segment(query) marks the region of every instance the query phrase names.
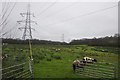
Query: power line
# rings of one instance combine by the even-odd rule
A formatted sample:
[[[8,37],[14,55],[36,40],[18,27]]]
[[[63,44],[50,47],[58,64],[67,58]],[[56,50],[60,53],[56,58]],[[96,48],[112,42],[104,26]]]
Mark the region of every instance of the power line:
[[[10,7],[9,2],[7,6],[6,5],[6,10],[4,12],[2,16],[2,20],[3,19]]]
[[[103,11],[113,8],[119,6],[117,5],[110,7],[99,10],[94,11],[89,13],[78,16],[74,17],[64,20],[65,21],[71,20],[74,19],[81,17],[90,15]]]
[[[5,27],[2,27],[2,30],[4,30],[6,25],[9,25],[7,24],[11,21],[10,20],[6,21],[3,25]],[[1,32],[1,31],[0,30],[0,32]]]
[[[8,6],[6,2],[4,3],[3,3],[1,7],[3,6],[3,8],[2,8],[0,16],[2,16],[2,14],[6,7],[6,4]]]
[[[7,3],[5,1],[2,11],[3,12],[6,7]]]
[[[15,27],[19,24],[16,23],[12,28],[2,34],[0,37],[5,35],[9,33],[11,30],[15,29]]]
[[[9,2],[5,4],[7,5],[5,6],[4,6],[1,12],[0,17],[0,23],[2,23],[3,19],[7,12],[10,7],[9,6]]]
[[[110,7],[98,10],[91,12],[81,15],[74,17],[61,21],[61,22],[65,23],[63,22],[67,21],[78,18],[83,17],[97,13],[103,11],[116,7],[118,6],[116,5],[111,7]],[[52,23],[54,24],[49,24],[51,25],[60,24],[58,23]],[[62,42],[64,38],[63,39],[63,34],[62,37]],[[40,27],[38,24],[36,25]],[[48,24],[48,26],[49,26],[49,25]],[[47,28],[46,27],[46,29],[47,29]],[[38,35],[39,35],[39,34],[38,33]]]
[[[10,6],[9,3],[10,2],[6,3],[6,6],[4,6],[4,10],[3,8],[0,16],[2,16],[0,18],[1,22],[1,24],[3,19],[10,7],[8,6]]]
[[[1,17],[4,10],[6,7],[6,2],[5,2],[0,15]]]
[[[17,28],[18,24],[16,23],[17,24],[13,25],[13,27],[8,30],[1,35],[0,36],[0,37],[5,35],[9,33],[9,32],[14,30],[16,31],[15,32],[18,30],[15,30]],[[4,25],[3,23],[4,27],[3,26],[0,32],[1,34],[4,30],[5,29],[6,31],[5,27],[9,22],[8,20]],[[17,34],[18,33],[13,34],[16,36]],[[22,20],[23,20],[23,19],[22,18]]]
[[[1,27],[0,31],[0,35],[1,34],[5,27]],[[6,26],[7,25],[9,21],[8,21],[2,26]]]
[[[73,3],[61,9],[56,12],[54,13],[56,14],[48,15],[47,18],[50,17],[57,15],[59,13],[60,13],[68,8],[74,6],[72,5],[76,3],[77,2]]]
[[[42,14],[50,8],[57,3],[56,1],[54,2],[41,12],[37,15],[41,15]]]
[[[5,23],[13,10],[16,4],[15,2],[12,8],[6,18],[0,25],[1,26]]]
[[[2,20],[2,22],[1,22],[0,26],[2,26],[7,21],[7,18],[9,17],[9,14],[11,13],[11,10],[7,16],[4,20]],[[9,8],[11,8],[8,5],[6,10],[5,13],[4,12],[2,18],[3,19],[6,14]],[[9,4],[8,4],[9,5]],[[11,9],[12,10],[12,9]]]
[[[67,22],[67,21],[75,19],[82,17],[88,16],[96,13],[110,9],[111,9],[118,6],[119,5],[115,5],[115,6],[110,7],[98,10],[91,12],[81,15],[70,18],[59,22],[62,23]],[[53,25],[55,25],[60,23],[53,23],[46,26]]]

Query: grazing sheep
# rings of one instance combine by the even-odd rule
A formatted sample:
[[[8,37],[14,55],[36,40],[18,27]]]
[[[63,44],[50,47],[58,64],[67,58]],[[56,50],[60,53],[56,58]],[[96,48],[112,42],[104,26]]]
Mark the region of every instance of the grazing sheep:
[[[83,60],[84,61],[87,63],[90,63],[97,62],[97,60],[93,58],[88,57],[84,57]]]
[[[57,50],[56,48],[56,52],[60,51],[59,47]]]
[[[59,49],[53,48],[51,49],[54,50],[56,52],[60,51],[62,49],[57,48]]]
[[[8,58],[8,54],[2,54],[2,59],[4,59]]]
[[[8,43],[4,43],[1,45],[6,46],[8,45]]]
[[[84,69],[85,64],[81,61],[80,60],[76,60],[74,61],[73,62],[73,70],[75,73],[76,69],[82,68],[81,69],[85,70]]]

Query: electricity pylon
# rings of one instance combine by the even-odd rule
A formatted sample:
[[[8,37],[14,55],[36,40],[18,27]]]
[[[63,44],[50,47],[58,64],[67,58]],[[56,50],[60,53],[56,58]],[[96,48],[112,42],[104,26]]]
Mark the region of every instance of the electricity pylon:
[[[23,35],[22,38],[23,40],[28,39],[32,39],[32,30],[36,30],[35,29],[31,27],[32,22],[33,23],[38,24],[36,22],[31,20],[31,16],[34,17],[35,17],[33,13],[31,13],[30,8],[30,4],[28,4],[27,12],[25,13],[20,13],[21,16],[27,18],[24,20],[17,21],[19,24],[24,23],[24,27],[20,27],[19,29],[22,30],[20,29],[24,29]]]
[[[62,42],[64,42],[64,34],[62,34]]]

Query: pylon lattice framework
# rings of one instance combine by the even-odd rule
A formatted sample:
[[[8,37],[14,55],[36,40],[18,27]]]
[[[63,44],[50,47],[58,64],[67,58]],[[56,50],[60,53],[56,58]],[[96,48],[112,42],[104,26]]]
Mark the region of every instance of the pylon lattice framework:
[[[22,30],[20,29],[24,29],[23,35],[22,38],[23,40],[28,39],[32,39],[32,30],[36,30],[33,28],[31,28],[31,24],[33,23],[38,24],[36,22],[31,20],[31,16],[34,17],[35,17],[33,13],[31,13],[30,8],[30,4],[28,4],[28,8],[26,13],[21,13],[19,14],[23,17],[27,17],[26,18],[25,20],[16,21],[20,24],[23,23],[25,24],[24,27],[21,27],[18,29]]]

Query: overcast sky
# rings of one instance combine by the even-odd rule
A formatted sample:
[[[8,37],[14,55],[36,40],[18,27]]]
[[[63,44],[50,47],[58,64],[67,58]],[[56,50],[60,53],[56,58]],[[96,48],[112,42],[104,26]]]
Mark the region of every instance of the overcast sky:
[[[67,42],[72,41],[70,40],[75,39],[90,38],[97,37],[110,36],[116,34],[114,33],[118,33],[118,3],[116,2],[60,2],[56,0],[53,1],[55,2],[31,2],[31,12],[34,13],[35,17],[30,16],[32,17],[30,18],[38,23],[38,25],[33,24],[32,27],[33,29],[34,27],[35,31],[32,31],[33,37],[38,39],[45,40],[62,41],[63,33],[64,35],[64,40]],[[10,32],[3,37],[5,37],[22,38],[23,32],[25,30],[21,30],[17,29],[20,27],[24,27],[24,24],[19,24],[15,21],[24,20],[26,19],[19,14],[21,13],[25,13],[27,10],[27,4],[29,3],[21,2],[17,2],[15,5],[15,3],[3,3],[2,5],[2,9],[6,6],[6,9],[4,9],[3,14],[7,8],[8,10],[5,16],[5,18],[6,18],[13,6],[16,5],[15,6],[7,20],[8,24],[4,26],[3,27],[3,33],[7,31],[9,31]]]

